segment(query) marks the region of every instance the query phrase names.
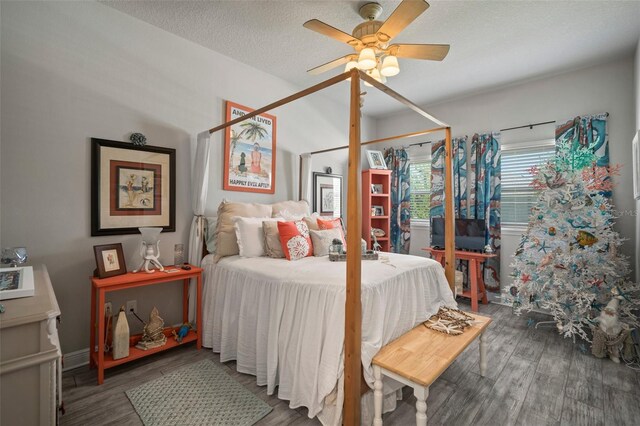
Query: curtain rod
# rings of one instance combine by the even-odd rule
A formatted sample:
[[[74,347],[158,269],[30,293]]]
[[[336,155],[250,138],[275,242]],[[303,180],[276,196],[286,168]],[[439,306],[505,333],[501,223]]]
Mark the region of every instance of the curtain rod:
[[[550,121],[536,123],[525,125],[513,127],[502,129],[500,129],[500,133],[501,132],[529,127],[527,128],[531,129],[536,126],[544,125],[554,123],[557,121],[556,120]]]

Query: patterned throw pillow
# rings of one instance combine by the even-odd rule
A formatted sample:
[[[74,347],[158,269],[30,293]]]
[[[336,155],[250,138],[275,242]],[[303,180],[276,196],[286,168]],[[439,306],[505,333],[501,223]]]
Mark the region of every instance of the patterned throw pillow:
[[[341,218],[337,218],[326,220],[319,218],[318,217],[317,222],[319,230],[324,230],[338,228],[341,230],[340,234],[344,245],[346,245],[346,240],[343,229],[342,222]]]
[[[296,260],[313,255],[313,245],[309,234],[309,230],[306,224],[303,220],[296,220],[298,221],[281,222],[277,222],[278,230],[280,236],[281,246],[286,258],[291,261]]]
[[[331,246],[334,239],[342,239],[342,234],[341,229],[333,228],[334,229],[320,230],[319,231],[311,230],[309,231],[311,236],[314,252],[314,256],[327,256],[329,253],[329,247]]]

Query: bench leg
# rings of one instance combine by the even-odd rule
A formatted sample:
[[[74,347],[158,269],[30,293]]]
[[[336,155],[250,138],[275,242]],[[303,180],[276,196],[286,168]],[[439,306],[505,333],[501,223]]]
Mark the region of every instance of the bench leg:
[[[487,356],[486,339],[485,332],[481,332],[479,338],[479,358],[480,374],[483,378],[485,376],[487,365]]]
[[[373,426],[382,426],[383,424],[382,418],[383,400],[383,388],[382,375],[381,368],[375,364],[373,367],[375,381],[374,382],[374,417]]]
[[[414,389],[414,395],[417,399],[416,406],[416,426],[427,426],[427,406],[426,402],[429,392],[429,387],[415,386]]]

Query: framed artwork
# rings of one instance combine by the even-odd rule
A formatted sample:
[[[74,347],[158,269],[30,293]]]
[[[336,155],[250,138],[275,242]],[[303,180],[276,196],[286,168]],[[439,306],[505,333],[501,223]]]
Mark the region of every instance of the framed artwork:
[[[225,142],[223,188],[227,190],[275,194],[276,140],[276,117],[265,113],[225,128]],[[253,111],[253,109],[228,101],[226,101],[226,122],[231,121]]]
[[[369,164],[370,169],[388,169],[382,152],[380,151],[367,150],[367,156]]]
[[[162,227],[165,232],[175,232],[175,170],[176,166],[175,149],[150,146],[137,146],[127,143],[92,138],[92,161],[91,236],[131,234],[138,233],[138,227]]]
[[[94,246],[94,251],[97,267],[95,273],[96,276],[100,278],[106,278],[114,276],[126,274],[127,272],[122,246],[119,242],[115,244],[110,244]]]
[[[33,296],[35,293],[33,267],[31,266],[21,266],[17,267],[0,268],[0,300],[3,300]]]
[[[336,218],[341,216],[342,176],[333,174],[313,172],[313,211],[318,213],[322,216],[327,216]]]
[[[634,197],[636,200],[640,200],[640,130],[638,130],[634,138],[632,143],[633,157],[633,171],[634,193]]]
[[[374,194],[382,194],[383,192],[383,185],[381,184],[371,184],[371,193]]]
[[[382,206],[372,206],[372,216],[384,216],[384,207]]]

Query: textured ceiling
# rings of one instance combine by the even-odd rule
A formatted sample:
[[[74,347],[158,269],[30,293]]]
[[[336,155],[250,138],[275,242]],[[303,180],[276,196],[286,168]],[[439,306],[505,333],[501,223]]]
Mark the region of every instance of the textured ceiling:
[[[631,53],[640,37],[640,1],[431,1],[431,7],[393,41],[404,43],[447,43],[452,46],[448,57],[442,62],[400,59],[401,74],[388,79],[387,85],[416,102],[423,105],[536,77],[594,64]],[[125,13],[189,40],[277,76],[303,88],[342,72],[342,66],[318,76],[307,75],[306,70],[351,52],[349,46],[301,27],[306,20],[316,18],[348,33],[362,21],[356,10],[366,1],[247,0],[223,1],[106,1],[101,2]],[[401,109],[398,104],[373,91],[369,89],[364,112],[374,116]],[[347,99],[346,87],[332,87],[326,94],[342,103]],[[387,0],[378,0],[384,8],[380,21],[386,19],[399,2]]]

